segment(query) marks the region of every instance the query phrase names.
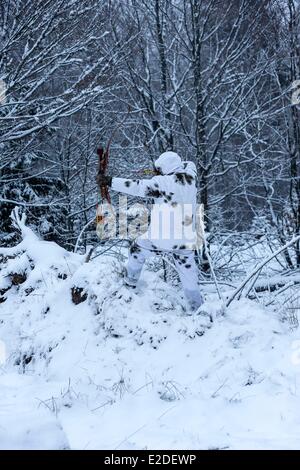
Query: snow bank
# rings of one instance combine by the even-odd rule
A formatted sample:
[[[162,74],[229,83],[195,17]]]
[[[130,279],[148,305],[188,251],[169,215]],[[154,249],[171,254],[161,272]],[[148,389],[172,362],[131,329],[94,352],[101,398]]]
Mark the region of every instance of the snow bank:
[[[137,291],[132,291],[123,286],[120,263],[115,259],[104,255],[86,264],[82,256],[69,253],[52,243],[41,241],[27,228],[22,243],[11,249],[2,249],[0,339],[5,342],[7,358],[1,370],[0,441],[3,448],[137,449],[144,448],[196,449],[222,448],[226,449],[253,448],[257,449],[300,448],[299,389],[298,385],[300,361],[295,360],[295,345],[300,336],[298,331],[291,332],[271,309],[263,309],[251,301],[234,302],[223,317],[217,317],[211,329],[204,328],[202,319],[187,316],[185,303],[178,285],[165,283],[153,264],[148,264]],[[206,290],[210,305],[217,304],[214,293]],[[79,302],[74,303],[74,287],[80,290]]]

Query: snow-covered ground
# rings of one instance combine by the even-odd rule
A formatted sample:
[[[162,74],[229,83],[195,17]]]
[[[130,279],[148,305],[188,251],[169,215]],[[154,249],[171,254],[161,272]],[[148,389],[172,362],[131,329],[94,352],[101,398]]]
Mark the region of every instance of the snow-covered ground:
[[[232,303],[223,316],[217,316],[211,328],[205,327],[201,317],[188,316],[179,285],[164,282],[160,271],[150,262],[147,266],[137,291],[132,291],[123,286],[120,263],[113,257],[103,255],[85,264],[83,256],[67,252],[53,243],[41,241],[27,228],[23,227],[23,242],[14,249],[2,249],[1,279],[0,330],[0,449],[213,449],[300,449],[299,395],[300,391],[300,333],[281,321],[275,311],[247,300]],[[205,289],[208,304],[214,311],[218,303],[213,287],[208,285]],[[71,292],[74,286],[84,289],[84,301],[74,305]]]

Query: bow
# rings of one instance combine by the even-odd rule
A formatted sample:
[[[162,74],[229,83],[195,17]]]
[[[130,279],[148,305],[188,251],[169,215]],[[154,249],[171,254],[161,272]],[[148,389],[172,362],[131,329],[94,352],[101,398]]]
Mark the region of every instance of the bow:
[[[99,158],[99,168],[98,173],[102,175],[105,175],[107,169],[109,156],[110,140],[106,148],[100,147],[97,149],[97,153]],[[109,192],[108,187],[107,185],[102,185],[100,188],[100,192],[102,200],[103,201],[107,200],[106,201],[110,204],[111,204],[111,200]]]
[[[102,240],[104,239],[104,234],[105,220],[106,216],[110,213],[114,215],[113,208],[112,210],[111,200],[108,187],[107,185],[101,185],[100,190],[100,203],[97,204],[96,221],[97,226],[96,230],[99,238]],[[98,173],[105,176],[108,165],[110,146],[114,136],[118,129],[123,125],[127,118],[130,112],[130,108],[128,106],[128,110],[124,117],[122,121],[116,125],[107,144],[106,148],[100,147],[97,150],[99,161]]]
[[[97,205],[96,212],[96,231],[98,236],[101,241],[104,241],[107,235],[105,237],[105,220],[111,208],[111,200],[108,187],[107,185],[101,185],[100,190],[99,201]],[[100,147],[97,150],[99,160],[99,164],[98,173],[104,175],[105,175],[107,169],[109,156],[109,152],[110,142],[109,142],[106,148]]]

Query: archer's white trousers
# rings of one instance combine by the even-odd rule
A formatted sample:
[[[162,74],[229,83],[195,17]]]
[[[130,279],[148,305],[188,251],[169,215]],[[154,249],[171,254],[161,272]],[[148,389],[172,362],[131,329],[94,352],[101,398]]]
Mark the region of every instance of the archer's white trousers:
[[[193,251],[187,250],[177,250],[172,252],[167,252],[172,254],[174,258],[175,266],[180,278],[186,298],[192,310],[197,310],[202,305],[204,301],[200,291],[198,277],[198,270],[196,265]],[[134,286],[137,284],[142,271],[143,266],[147,258],[159,255],[165,252],[153,249],[153,246],[149,240],[137,239],[131,246],[129,250],[129,256],[128,263],[126,268],[127,272],[127,277],[126,281],[129,285]]]

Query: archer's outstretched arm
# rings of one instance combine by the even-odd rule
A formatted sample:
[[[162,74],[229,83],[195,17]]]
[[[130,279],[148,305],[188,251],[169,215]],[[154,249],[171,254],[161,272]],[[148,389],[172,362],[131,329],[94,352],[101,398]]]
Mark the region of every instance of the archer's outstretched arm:
[[[143,197],[155,198],[160,196],[160,192],[162,187],[162,176],[156,176],[150,179],[142,179],[138,180],[122,178],[112,178],[111,186],[112,190],[130,195],[145,198]]]

